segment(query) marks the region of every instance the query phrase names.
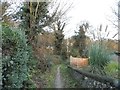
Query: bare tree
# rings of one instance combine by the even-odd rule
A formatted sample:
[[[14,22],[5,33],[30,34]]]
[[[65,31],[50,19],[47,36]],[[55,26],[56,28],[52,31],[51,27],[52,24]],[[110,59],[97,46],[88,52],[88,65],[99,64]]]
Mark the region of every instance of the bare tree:
[[[117,20],[114,21],[110,20],[109,20],[114,26],[118,28],[118,32],[111,38],[117,37],[115,36],[119,35],[120,23],[120,1],[118,1],[117,4],[117,10],[113,9],[112,10],[114,15],[116,16]],[[116,22],[117,22],[117,23],[116,24]]]
[[[51,6],[56,6],[54,10],[53,9],[53,13],[56,15],[53,17],[53,23],[48,27],[51,28],[54,32],[55,39],[54,44],[54,50],[55,54],[60,55],[61,55],[62,50],[63,46],[63,42],[64,36],[63,31],[64,33],[64,29],[67,23],[67,20],[70,18],[66,17],[67,12],[72,8],[72,3],[70,4],[66,2],[67,3],[58,2],[54,2],[54,5]]]

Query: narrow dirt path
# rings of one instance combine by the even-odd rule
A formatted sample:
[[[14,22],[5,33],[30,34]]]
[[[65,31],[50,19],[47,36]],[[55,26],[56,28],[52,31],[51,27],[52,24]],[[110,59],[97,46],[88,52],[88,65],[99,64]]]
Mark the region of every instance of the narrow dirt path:
[[[56,77],[55,80],[55,88],[63,88],[63,83],[60,71],[60,66],[58,66],[57,71]]]

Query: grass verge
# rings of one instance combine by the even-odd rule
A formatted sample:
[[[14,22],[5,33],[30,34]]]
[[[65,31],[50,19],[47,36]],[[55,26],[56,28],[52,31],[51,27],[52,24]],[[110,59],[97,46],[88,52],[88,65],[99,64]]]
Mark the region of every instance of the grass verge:
[[[51,69],[50,71],[46,71],[45,73],[41,74],[41,76],[40,76],[42,79],[43,84],[43,88],[54,88],[54,83],[57,69],[58,65],[54,65]]]
[[[120,72],[119,73],[120,69],[120,64],[118,62],[112,61],[105,67],[105,72],[106,72],[108,76],[115,78],[120,79],[120,76],[119,78]]]
[[[61,64],[61,73],[63,80],[64,84],[64,88],[78,88],[79,86],[78,82],[71,76],[69,71],[68,70],[67,66],[63,64]]]

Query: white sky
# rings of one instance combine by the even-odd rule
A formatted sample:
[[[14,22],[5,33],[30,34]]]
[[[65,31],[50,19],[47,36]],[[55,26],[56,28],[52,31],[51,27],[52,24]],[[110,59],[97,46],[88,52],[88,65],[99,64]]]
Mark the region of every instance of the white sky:
[[[111,22],[106,19],[113,20],[115,17],[112,11],[112,7],[114,9],[117,4],[117,3],[119,0],[57,0],[58,2],[60,1],[61,3],[63,2],[67,2],[69,4],[73,3],[73,8],[68,12],[66,16],[70,18],[64,32],[65,36],[65,38],[67,38],[73,35],[74,35],[74,30],[76,31],[79,29],[77,28],[81,21],[85,21],[85,20],[89,22],[89,24],[93,26],[94,28],[95,29],[99,27],[101,23],[103,25],[103,29],[101,30],[105,30],[105,26],[108,25],[108,31],[110,31],[110,33],[109,37],[113,37],[115,33],[116,34],[118,32],[117,28],[115,28]],[[15,2],[18,2],[23,1],[25,0],[15,0]],[[116,36],[115,39],[118,39],[118,36]],[[103,34],[105,34],[104,31]],[[93,28],[92,29],[93,31]]]
[[[105,26],[108,25],[108,31],[110,31],[110,33],[109,37],[113,37],[114,33],[115,35],[117,31],[117,28],[114,28],[114,27],[111,22],[106,19],[112,20],[114,20],[112,19],[116,16],[113,15],[112,9],[116,8],[114,7],[117,6],[117,1],[115,0],[73,0],[74,9],[73,7],[69,12],[67,16],[72,18],[70,19],[69,24],[66,28],[65,33],[66,37],[65,35],[66,38],[74,34],[74,30],[76,30],[76,28],[80,22],[85,20],[89,22],[91,26],[92,25],[94,28],[98,28],[101,23],[103,25],[103,29],[101,30],[105,30]],[[119,36],[114,37],[117,39],[118,37]]]

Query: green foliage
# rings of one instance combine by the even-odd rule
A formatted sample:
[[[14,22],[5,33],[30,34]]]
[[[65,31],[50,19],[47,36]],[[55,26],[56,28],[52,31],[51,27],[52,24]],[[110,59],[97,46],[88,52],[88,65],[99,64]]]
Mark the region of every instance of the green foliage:
[[[23,82],[23,86],[25,86],[21,89],[26,88],[30,90],[34,90],[32,89],[37,87],[36,86],[34,82],[32,82],[34,81],[30,79],[28,80]]]
[[[62,22],[60,20],[57,24],[58,28],[58,30],[55,30],[54,36],[55,36],[54,49],[54,54],[59,55],[61,55],[62,47],[63,43],[62,45],[64,37],[63,30],[65,26],[65,22],[62,26]]]
[[[62,59],[65,60],[67,59],[67,49],[66,45],[64,45],[62,46],[61,55]]]
[[[2,29],[1,24],[0,22],[0,85],[2,85],[2,47],[1,49],[2,45],[2,32],[1,27]],[[1,88],[0,87],[0,89],[1,89]]]
[[[49,57],[49,61],[51,64],[52,65],[56,65],[60,64],[62,60],[60,55],[50,55]]]
[[[61,64],[60,69],[61,69],[61,73],[63,78],[62,77],[64,84],[64,88],[75,88],[79,87],[79,83],[70,75],[70,71],[68,69],[65,64]]]
[[[109,63],[111,59],[110,58],[110,53],[108,49],[107,50],[106,46],[97,44],[98,43],[94,43],[91,47],[89,51],[89,58],[90,56],[89,62],[91,66],[95,68],[104,69],[105,66]]]
[[[73,49],[74,48],[78,49],[79,53],[79,56],[83,57],[87,57],[87,55],[85,51],[86,49],[86,39],[85,30],[89,27],[87,26],[86,28],[86,25],[89,25],[87,23],[85,24],[80,25],[79,30],[80,31],[75,33],[77,33],[77,35],[73,37],[75,41],[73,45]]]
[[[78,38],[79,36],[79,52],[80,56],[85,57],[84,55],[84,51],[86,46],[85,41],[86,37],[83,25],[81,26],[80,27],[79,34]]]
[[[113,61],[109,63],[105,68],[105,72],[110,76],[116,78],[118,78],[120,67],[119,63],[117,62],[113,62]]]
[[[26,44],[27,40],[25,34],[22,30],[18,29],[10,28],[11,27],[4,25],[6,24],[3,24],[2,31],[2,38],[3,46],[2,44],[3,56],[3,60],[2,58],[3,62],[2,65],[3,75],[2,73],[3,77],[3,87],[19,88],[23,87],[23,81],[24,81],[28,80],[28,76],[29,72],[28,62],[30,58],[29,59],[30,55],[30,53],[29,55],[30,49],[28,47],[27,42]]]
[[[74,57],[78,57],[79,56],[79,52],[78,49],[73,47],[71,50],[71,53],[70,54]]]
[[[38,67],[36,67],[38,63],[38,62],[36,58],[33,53],[32,46],[27,46],[29,57],[27,64],[28,68],[29,68],[29,72],[33,73],[31,72]]]
[[[0,87],[2,85],[2,60],[0,55]],[[0,89],[1,89],[2,88],[0,88]]]
[[[47,71],[41,74],[41,77],[44,83],[42,84],[44,84],[43,87],[44,88],[54,88],[54,83],[56,75],[56,73],[58,65],[52,65],[52,67],[50,71]]]
[[[22,21],[21,26],[25,28],[25,29],[29,29],[31,27],[38,27],[40,25],[41,26],[45,25],[46,22],[49,16],[48,15],[48,8],[47,10],[49,3],[50,2],[39,2],[39,5],[38,2],[25,2],[17,14],[17,16],[16,17],[21,19]],[[36,26],[37,23],[38,26]],[[33,24],[35,25],[32,25]],[[30,26],[31,25],[33,26]]]
[[[32,44],[34,41],[34,44],[36,39],[35,36],[37,36],[40,32],[44,31],[43,28],[44,27],[48,25],[49,25],[52,20],[50,20],[51,18],[48,13],[49,13],[48,8],[49,2],[24,2],[23,5],[14,17],[17,19],[19,19],[23,22],[20,23],[21,28],[24,28],[25,30],[25,34],[27,35],[28,41],[28,42]]]

